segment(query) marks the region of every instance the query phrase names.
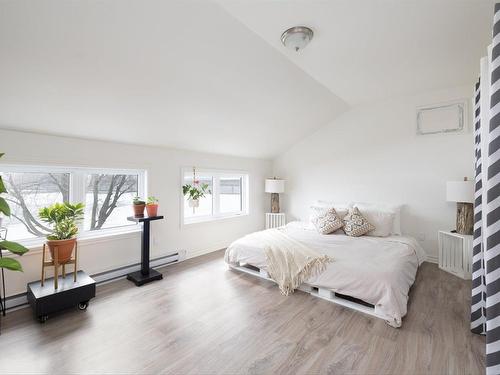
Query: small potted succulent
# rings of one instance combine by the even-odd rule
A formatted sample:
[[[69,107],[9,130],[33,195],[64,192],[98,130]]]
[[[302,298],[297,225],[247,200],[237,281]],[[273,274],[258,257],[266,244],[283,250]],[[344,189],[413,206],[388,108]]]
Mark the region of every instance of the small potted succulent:
[[[78,222],[83,218],[84,212],[84,203],[77,203],[73,204],[65,202],[63,203],[57,203],[39,210],[39,216],[41,220],[52,226],[52,232],[47,237],[47,243],[53,260],[55,260],[55,249],[58,248],[58,253],[57,262],[60,264],[65,264],[71,259],[76,241],[76,236],[78,232]]]
[[[153,196],[149,196],[151,197],[148,197],[146,207],[147,214],[149,217],[153,217],[158,215],[158,202],[159,202],[157,198]]]
[[[193,185],[189,184],[183,185],[182,190],[183,188],[183,195],[187,197],[189,203],[189,207],[195,208],[199,206],[199,200],[205,196],[205,194],[211,194],[211,191],[208,189],[209,185],[205,183],[200,185],[199,180],[194,180]]]
[[[134,196],[133,202],[134,216],[137,217],[143,217],[144,215],[145,205],[146,207],[145,201],[141,200],[141,198],[137,196],[135,198]]]

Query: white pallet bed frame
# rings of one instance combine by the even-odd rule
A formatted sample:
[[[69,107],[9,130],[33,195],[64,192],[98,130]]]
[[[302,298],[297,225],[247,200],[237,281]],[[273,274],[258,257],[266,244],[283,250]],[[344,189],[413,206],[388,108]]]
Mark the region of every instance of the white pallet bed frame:
[[[312,286],[304,282],[298,289],[311,295],[363,313],[376,317],[385,321],[390,325],[392,325],[390,321],[387,320],[387,318],[376,313],[373,306],[366,303],[366,305],[340,297],[333,291],[329,289]],[[244,263],[238,263],[240,265],[228,264],[229,268],[235,270],[243,272],[275,283],[275,281],[271,279],[266,271]]]

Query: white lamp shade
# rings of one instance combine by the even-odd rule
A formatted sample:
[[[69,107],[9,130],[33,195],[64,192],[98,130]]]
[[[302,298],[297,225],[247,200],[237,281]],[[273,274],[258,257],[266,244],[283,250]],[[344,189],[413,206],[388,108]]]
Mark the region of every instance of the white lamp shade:
[[[452,202],[473,203],[474,201],[474,181],[469,180],[467,181],[451,181],[447,182],[446,197],[448,201]]]
[[[265,182],[265,192],[270,193],[283,193],[285,190],[285,180],[277,179],[266,179]]]

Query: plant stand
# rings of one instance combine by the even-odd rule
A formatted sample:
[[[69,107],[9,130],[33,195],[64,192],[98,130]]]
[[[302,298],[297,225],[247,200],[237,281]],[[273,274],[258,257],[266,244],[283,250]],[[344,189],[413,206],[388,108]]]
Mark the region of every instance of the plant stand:
[[[1,268],[1,274],[2,284],[0,294],[0,311],[2,316],[6,316],[6,298],[5,285],[4,270],[5,269]],[[4,227],[0,227],[0,240],[4,240],[6,239],[8,230]],[[2,250],[0,250],[0,258],[4,257],[2,256]],[[0,333],[1,331],[1,323],[0,325]]]
[[[140,286],[153,281],[162,279],[163,275],[159,272],[150,268],[149,266],[150,256],[150,222],[156,220],[160,220],[164,218],[163,216],[156,216],[152,217],[128,217],[127,220],[142,224],[141,241],[141,270],[128,274],[127,279],[133,282],[138,286]]]
[[[50,266],[54,266],[54,289],[58,289],[59,271],[59,267],[62,267],[62,277],[65,278],[66,276],[66,264],[74,264],[73,280],[76,284],[77,278],[77,267],[78,245],[76,240],[74,251],[74,257],[68,261],[63,264],[58,264],[58,247],[56,246],[54,250],[54,258],[50,261],[45,261],[46,244],[43,245],[42,256],[41,286],[44,287],[45,275],[45,267]]]
[[[41,281],[32,282],[27,285],[27,298],[29,303],[33,310],[35,316],[42,324],[48,319],[49,315],[69,308],[77,306],[79,310],[86,310],[90,300],[95,297],[96,289],[96,282],[83,271],[78,271],[78,279],[75,274],[72,278],[66,278],[59,276],[59,288],[55,289],[50,282],[43,286]],[[51,278],[46,281],[52,281]],[[76,279],[79,281],[74,282]]]
[[[2,267],[1,272],[2,284],[2,288],[0,294],[0,310],[3,316],[7,315],[6,314],[6,302],[5,283],[4,274],[4,270]],[[0,240],[5,240],[7,237],[8,229],[5,227],[0,227]],[[3,257],[2,252],[0,249],[0,258],[2,258]]]

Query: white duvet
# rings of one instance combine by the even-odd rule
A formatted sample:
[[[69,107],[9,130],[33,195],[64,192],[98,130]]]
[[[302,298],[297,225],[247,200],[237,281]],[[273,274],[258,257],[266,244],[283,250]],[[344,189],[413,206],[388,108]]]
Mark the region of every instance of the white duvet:
[[[375,313],[387,320],[389,324],[397,327],[401,326],[401,318],[406,315],[409,290],[414,281],[418,267],[425,259],[425,253],[415,239],[404,236],[376,237],[364,236],[356,238],[340,234],[323,235],[307,225],[299,222],[292,222],[281,228],[285,233],[318,253],[330,256],[335,260],[328,264],[326,270],[319,275],[309,278],[306,282],[310,285],[330,289],[335,292],[360,299],[375,306]],[[246,263],[264,270],[267,268],[263,239],[254,235],[249,235],[235,241],[227,249],[225,255],[225,261],[230,264]]]

